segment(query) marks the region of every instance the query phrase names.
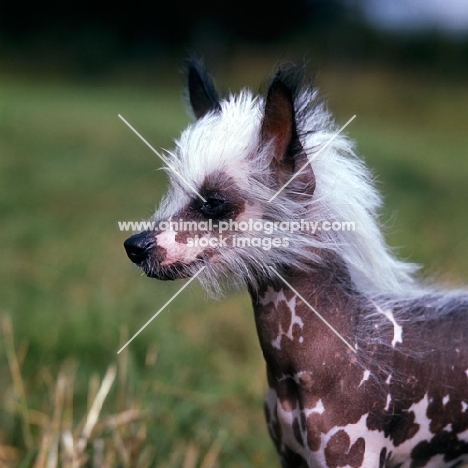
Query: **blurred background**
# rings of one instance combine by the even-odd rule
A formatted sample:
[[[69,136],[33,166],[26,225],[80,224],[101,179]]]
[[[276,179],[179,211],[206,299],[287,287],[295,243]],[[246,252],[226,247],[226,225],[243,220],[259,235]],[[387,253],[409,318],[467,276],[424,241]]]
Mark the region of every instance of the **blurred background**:
[[[106,7],[91,3],[46,5],[39,3],[2,5],[0,17],[0,272],[0,467],[155,467],[195,468],[279,466],[263,420],[262,401],[266,387],[263,360],[257,340],[250,303],[245,291],[232,292],[218,302],[209,301],[198,286],[190,286],[118,356],[117,351],[184,283],[169,284],[142,277],[127,259],[122,244],[129,233],[119,231],[117,221],[147,219],[168,185],[157,158],[116,116],[120,113],[156,148],[168,148],[189,121],[182,102],[182,60],[194,52],[203,57],[222,93],[248,86],[257,91],[279,60],[306,60],[340,125],[356,113],[357,117],[346,131],[375,175],[386,204],[381,217],[388,241],[401,257],[424,265],[421,273],[453,287],[468,283],[468,132],[468,3],[463,0],[282,0],[275,2],[241,0],[226,5],[199,2],[144,5],[123,4]]]

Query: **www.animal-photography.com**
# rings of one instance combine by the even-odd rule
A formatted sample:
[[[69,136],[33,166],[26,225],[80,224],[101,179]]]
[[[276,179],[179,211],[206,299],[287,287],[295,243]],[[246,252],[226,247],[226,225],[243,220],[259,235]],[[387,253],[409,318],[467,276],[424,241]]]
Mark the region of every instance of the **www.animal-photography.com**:
[[[169,4],[164,15],[139,10],[55,9],[33,8],[27,18],[13,5],[0,20],[1,67],[0,134],[2,245],[0,336],[0,467],[339,468],[460,467],[468,463],[468,223],[466,216],[468,162],[466,126],[468,103],[468,9],[464,3],[362,0],[356,2],[298,0],[277,4],[242,5],[226,14],[202,4],[180,8]]]

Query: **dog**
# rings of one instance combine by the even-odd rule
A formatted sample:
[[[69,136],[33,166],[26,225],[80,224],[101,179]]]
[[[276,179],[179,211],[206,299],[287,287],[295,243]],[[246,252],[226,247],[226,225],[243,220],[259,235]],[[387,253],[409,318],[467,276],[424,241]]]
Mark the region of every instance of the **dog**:
[[[151,220],[156,227],[134,235],[124,242],[128,257],[150,277],[166,281],[196,276],[212,295],[217,295],[225,283],[246,285],[252,299],[255,322],[267,369],[268,390],[264,406],[268,428],[283,468],[325,468],[350,467],[382,468],[459,467],[468,460],[468,295],[462,291],[441,291],[416,281],[416,266],[397,259],[386,244],[377,221],[381,200],[369,170],[354,152],[353,145],[339,130],[303,65],[280,66],[269,80],[264,94],[255,95],[246,90],[220,98],[201,60],[191,59],[187,67],[187,102],[194,119],[164,156],[171,187]]]

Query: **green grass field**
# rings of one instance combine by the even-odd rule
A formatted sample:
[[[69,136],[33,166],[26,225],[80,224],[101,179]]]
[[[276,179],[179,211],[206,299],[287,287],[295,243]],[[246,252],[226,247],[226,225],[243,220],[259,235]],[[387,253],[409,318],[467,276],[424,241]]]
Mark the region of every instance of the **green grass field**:
[[[180,87],[157,82],[153,85],[83,84],[14,77],[0,79],[0,201],[2,261],[0,265],[0,318],[2,322],[0,354],[0,466],[52,466],[56,457],[62,457],[61,466],[84,466],[84,456],[89,456],[88,466],[220,468],[279,466],[263,420],[264,367],[246,291],[234,292],[218,302],[209,302],[197,285],[186,290],[118,357],[117,351],[180,287],[182,282],[168,283],[143,278],[128,260],[121,244],[129,234],[118,230],[117,221],[148,218],[167,186],[159,159],[116,117],[120,112],[155,148],[168,147],[188,121],[180,97]],[[354,114],[358,115],[347,131],[357,142],[358,151],[373,169],[386,201],[383,219],[388,240],[404,258],[425,265],[424,272],[454,286],[468,282],[468,183],[468,135],[467,130],[468,88],[461,83],[447,83],[434,78],[368,70],[328,70],[318,80],[341,124]],[[92,405],[108,366],[117,365],[117,375],[104,400],[102,410]],[[243,69],[237,68],[226,81],[217,80],[226,88],[245,82]],[[83,455],[67,465],[64,460],[76,455],[79,437],[89,440]],[[256,77],[268,73],[272,64],[246,78],[257,89]],[[177,71],[169,70],[177,83]]]

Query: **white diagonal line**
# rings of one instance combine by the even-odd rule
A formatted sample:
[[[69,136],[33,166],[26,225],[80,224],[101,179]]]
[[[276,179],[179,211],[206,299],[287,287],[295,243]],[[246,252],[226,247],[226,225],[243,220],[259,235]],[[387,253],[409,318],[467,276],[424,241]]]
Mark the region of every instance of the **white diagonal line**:
[[[322,146],[318,152],[312,157],[283,185],[268,201],[269,202],[273,201],[279,194],[282,191],[306,168],[308,164],[310,164],[312,160],[316,158],[321,152],[325,150],[338,135],[355,119],[356,115],[354,115],[341,127],[339,131],[334,134],[327,142],[324,146]]]
[[[182,288],[172,296],[170,300],[169,300],[149,319],[133,336],[117,353],[118,354],[126,348],[148,325],[168,306],[187,286],[200,274],[202,270],[206,268],[206,266],[202,266],[198,272],[191,278],[189,280]]]
[[[354,353],[357,353],[357,350],[337,331],[318,311],[303,298],[304,297],[298,293],[278,272],[270,265],[270,269],[294,292],[318,317],[321,320],[342,340]]]
[[[165,157],[161,155],[158,151],[154,149],[152,145],[124,118],[118,113],[118,117],[138,136],[157,156],[177,175],[184,183],[186,185],[205,203],[207,202],[202,195],[177,171],[168,161]]]

